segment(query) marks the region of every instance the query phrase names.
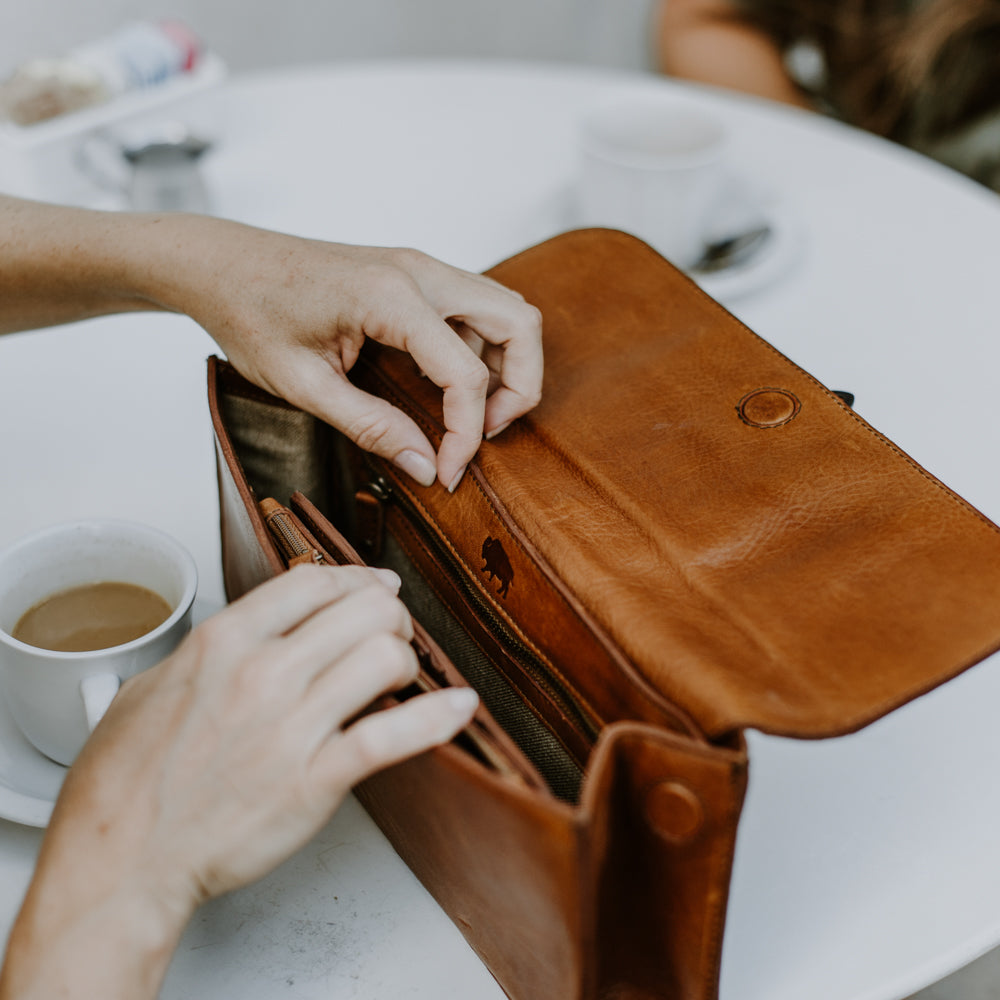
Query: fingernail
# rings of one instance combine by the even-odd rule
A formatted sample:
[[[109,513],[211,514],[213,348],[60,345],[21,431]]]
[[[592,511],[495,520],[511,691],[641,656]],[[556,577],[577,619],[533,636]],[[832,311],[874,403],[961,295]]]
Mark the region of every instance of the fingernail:
[[[412,450],[408,449],[399,453],[393,461],[395,465],[423,486],[429,486],[433,484],[436,478],[437,472],[435,465],[430,459]]]
[[[457,687],[448,689],[449,702],[457,714],[470,714],[478,707],[479,701],[478,695],[474,689],[470,687]]]
[[[400,590],[402,581],[398,574],[388,568],[372,567],[372,570],[383,584],[395,593]]]
[[[485,435],[486,440],[491,440],[507,428],[514,421],[510,420],[506,422],[488,432]]]
[[[459,484],[465,472],[465,466],[458,473],[448,487],[448,492],[453,493]]]

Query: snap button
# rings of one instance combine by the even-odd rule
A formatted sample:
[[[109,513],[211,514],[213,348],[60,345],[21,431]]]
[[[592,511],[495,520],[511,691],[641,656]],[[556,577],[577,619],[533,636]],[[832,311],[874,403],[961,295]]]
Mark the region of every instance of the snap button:
[[[763,428],[777,427],[792,421],[802,407],[798,397],[788,390],[776,388],[759,388],[745,395],[738,404],[737,410],[741,420],[748,425]]]
[[[657,834],[675,846],[685,843],[696,835],[704,821],[704,811],[699,799],[689,787],[675,780],[668,780],[652,786],[645,794],[644,810],[648,821]]]

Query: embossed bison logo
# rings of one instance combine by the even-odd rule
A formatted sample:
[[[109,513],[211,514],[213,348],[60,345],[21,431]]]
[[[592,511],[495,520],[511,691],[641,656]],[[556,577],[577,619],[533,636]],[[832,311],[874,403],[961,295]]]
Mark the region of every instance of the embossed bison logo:
[[[483,572],[487,573],[489,580],[498,579],[501,583],[498,591],[499,597],[506,598],[513,576],[513,569],[499,539],[488,536],[482,546],[482,556],[484,561]]]

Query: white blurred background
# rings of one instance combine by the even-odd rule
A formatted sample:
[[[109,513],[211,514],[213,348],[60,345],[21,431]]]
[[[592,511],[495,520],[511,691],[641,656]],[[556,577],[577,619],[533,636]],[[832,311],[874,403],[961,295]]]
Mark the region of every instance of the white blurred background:
[[[231,72],[307,63],[388,56],[437,56],[525,58],[640,68],[649,67],[648,25],[652,0],[279,0],[101,0],[92,3],[79,0],[4,0],[0,5],[0,77],[28,58],[60,54],[72,47],[101,37],[130,20],[171,16],[187,22],[227,63]]]
[[[232,75],[277,67],[387,57],[438,57],[542,60],[641,70],[651,70],[650,23],[654,0],[241,0],[97,0],[1,0],[0,5],[0,79],[28,58],[61,55],[71,48],[106,36],[128,21],[171,16],[186,22],[225,63]],[[1000,952],[994,952],[965,970],[920,994],[920,1000],[1000,1000]]]

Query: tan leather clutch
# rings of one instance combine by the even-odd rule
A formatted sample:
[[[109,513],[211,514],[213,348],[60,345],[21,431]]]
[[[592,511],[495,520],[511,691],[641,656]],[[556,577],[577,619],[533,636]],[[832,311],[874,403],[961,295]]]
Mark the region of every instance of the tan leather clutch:
[[[218,446],[225,578],[232,598],[301,557],[389,565],[401,574],[404,598],[418,622],[424,686],[468,682],[479,690],[485,707],[469,731],[453,744],[386,771],[358,787],[362,802],[515,1000],[706,999],[716,995],[729,877],[747,770],[743,729],[812,739],[852,732],[960,672],[1000,647],[1000,530],[868,425],[840,399],[737,321],[649,247],[619,232],[570,232],[526,251],[488,272],[543,310],[546,378],[542,404],[481,450],[456,492],[417,486],[317,421],[256,389],[221,362],[210,362],[210,399]],[[437,443],[442,435],[439,393],[405,355],[368,344],[351,378],[406,410]]]

